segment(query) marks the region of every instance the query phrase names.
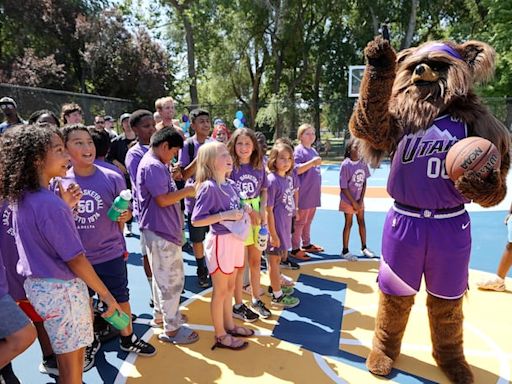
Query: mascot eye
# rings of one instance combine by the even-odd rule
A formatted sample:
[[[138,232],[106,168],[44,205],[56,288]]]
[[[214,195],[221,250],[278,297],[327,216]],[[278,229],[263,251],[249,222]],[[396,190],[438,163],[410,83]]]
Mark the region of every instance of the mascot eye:
[[[448,64],[441,62],[427,62],[431,69],[437,72],[443,71],[447,69],[448,68]]]

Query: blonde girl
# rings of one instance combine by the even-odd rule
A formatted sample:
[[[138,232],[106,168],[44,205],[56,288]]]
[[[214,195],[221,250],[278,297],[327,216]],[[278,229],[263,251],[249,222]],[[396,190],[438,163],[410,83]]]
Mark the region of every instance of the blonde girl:
[[[232,316],[232,301],[237,271],[244,267],[244,239],[247,235],[250,223],[247,215],[242,207],[238,191],[234,182],[226,178],[233,169],[233,161],[225,144],[218,142],[210,142],[201,146],[198,152],[196,178],[196,203],[191,217],[192,225],[196,226],[211,226],[205,241],[205,257],[209,273],[212,279],[213,289],[211,304],[211,313],[215,335],[215,342],[212,349],[217,347],[238,350],[246,348],[249,344],[238,337],[248,337],[254,334],[253,330],[235,325]]]
[[[243,272],[237,275],[235,290],[235,304],[233,308],[233,316],[248,322],[256,321],[260,317],[269,318],[271,313],[260,299],[261,286],[260,281],[260,269],[261,251],[257,247],[258,234],[261,227],[267,225],[266,211],[267,191],[267,176],[263,165],[261,148],[253,131],[247,128],[241,128],[236,130],[228,144],[228,148],[233,159],[233,170],[230,176],[243,195],[243,203],[251,206],[252,210],[250,215],[251,221],[251,229],[245,243],[245,252],[248,260],[250,275],[251,306],[255,313],[242,302]],[[248,287],[244,287],[247,292]]]

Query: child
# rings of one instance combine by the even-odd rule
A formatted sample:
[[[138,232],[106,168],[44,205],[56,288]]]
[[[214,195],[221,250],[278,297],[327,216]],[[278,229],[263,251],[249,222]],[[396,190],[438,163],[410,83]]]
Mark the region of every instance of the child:
[[[272,303],[278,306],[291,308],[296,306],[301,302],[298,298],[290,295],[293,293],[293,288],[285,286],[281,286],[280,277],[280,263],[282,259],[291,247],[291,231],[292,219],[295,209],[293,180],[291,175],[294,167],[293,156],[293,149],[285,143],[277,143],[272,149],[269,156],[268,168],[271,172],[268,177],[268,184],[267,211],[270,236],[270,242],[267,255],[271,285],[268,290],[272,297]]]
[[[107,216],[107,212],[120,192],[126,188],[124,177],[117,172],[95,165],[95,147],[88,128],[79,124],[65,126],[62,130],[65,146],[70,155],[72,167],[67,171],[66,176],[62,180],[62,185],[65,189],[69,184],[78,184],[81,188],[83,193],[75,213],[75,221],[87,258],[92,265],[96,273],[114,296],[125,314],[131,317],[126,260],[125,261],[126,247],[122,232],[123,225],[131,216],[131,211],[127,210],[120,215],[116,223]],[[120,349],[129,352],[134,352],[143,356],[153,356],[156,352],[155,348],[133,334],[131,323],[125,328],[120,331]],[[93,343],[86,351],[86,362],[91,368],[94,363],[94,356],[99,347]],[[89,294],[91,298],[95,292],[90,289]]]
[[[24,286],[28,298],[38,315],[42,318],[53,349],[57,356],[60,383],[81,383],[84,363],[84,348],[93,342],[93,333],[91,311],[88,301],[87,285],[96,291],[108,307],[104,317],[110,316],[117,310],[122,310],[114,298],[97,275],[87,259],[69,207],[63,200],[47,189],[52,178],[64,176],[68,166],[69,158],[60,134],[56,129],[33,126],[23,126],[12,130],[3,138],[0,150],[0,198],[14,202],[13,224],[19,257],[18,270],[26,278]]]
[[[245,243],[245,248],[249,263],[251,292],[252,298],[251,306],[262,318],[269,318],[271,313],[260,299],[257,293],[261,291],[260,278],[260,268],[261,252],[256,246],[259,231],[261,227],[267,225],[266,211],[267,189],[267,176],[262,161],[261,150],[253,131],[246,128],[241,128],[236,130],[228,146],[234,164],[230,179],[234,181],[237,187],[244,195],[243,203],[251,206],[251,229]],[[242,301],[243,273],[238,273],[236,278],[235,295],[235,304],[233,308],[233,316],[248,322],[258,320],[258,315],[249,309]]]
[[[356,214],[362,246],[361,251],[364,256],[371,257],[375,257],[375,253],[368,249],[366,243],[366,230],[364,216],[364,197],[366,189],[366,180],[370,175],[368,165],[360,160],[358,150],[357,141],[350,139],[347,143],[345,151],[345,158],[341,164],[339,181],[340,185],[340,199],[339,210],[344,212],[345,219],[345,223],[343,231],[343,248],[341,253],[341,257],[350,261],[358,261],[357,256],[353,255],[348,249],[350,232],[351,231],[353,215]]]
[[[133,112],[129,117],[129,125],[135,133],[137,137],[137,142],[127,151],[125,158],[125,166],[130,178],[133,200],[133,214],[138,221],[139,218],[136,185],[136,178],[138,166],[143,156],[149,149],[150,138],[156,131],[153,115],[150,111],[141,109]],[[152,275],[147,256],[146,247],[143,234],[140,237],[140,245],[144,270],[152,293],[153,292]],[[150,297],[150,307],[153,307],[155,298]]]
[[[317,253],[318,252],[323,252],[323,248],[317,245],[311,243],[310,234],[311,224],[313,220],[316,210],[321,204],[320,198],[321,194],[321,174],[320,169],[321,159],[316,151],[312,146],[316,139],[315,130],[310,124],[302,124],[298,129],[298,138],[301,143],[295,147],[294,154],[294,159],[299,177],[300,181],[301,192],[299,195],[299,207],[298,218],[295,222],[294,231],[292,238],[292,247],[291,256],[300,259],[305,259],[305,252]],[[303,245],[301,250],[300,245],[301,239]]]
[[[489,278],[481,280],[477,284],[478,288],[485,290],[492,290],[501,292],[506,290],[505,279],[509,270],[512,265],[512,204],[506,217],[504,221],[507,227],[508,233],[508,241],[503,252],[497,271],[495,275]]]
[[[179,312],[180,297],[184,286],[184,270],[182,254],[182,216],[179,202],[187,196],[195,196],[195,188],[191,186],[178,190],[174,181],[169,171],[168,164],[178,153],[179,149],[183,147],[183,139],[177,131],[169,127],[164,127],[152,136],[150,144],[150,149],[143,157],[139,165],[136,182],[140,212],[140,227],[144,235],[148,252],[148,257],[154,279],[153,284],[154,289],[153,296],[157,298],[152,325],[156,326],[163,323],[164,332],[159,335],[160,340],[175,344],[188,344],[196,342],[199,338],[196,332],[184,326],[185,318]]]
[[[227,148],[222,142],[211,142],[203,145],[199,150],[197,161],[196,183],[197,196],[191,219],[194,226],[212,226],[205,242],[206,261],[213,285],[213,292],[211,302],[211,313],[215,334],[215,343],[212,348],[226,348],[234,350],[239,350],[247,347],[248,343],[237,337],[248,337],[254,334],[253,330],[235,325],[232,316],[232,301],[237,271],[244,267],[244,241],[247,231],[236,231],[236,226],[244,227],[244,209],[250,211],[249,205],[241,208],[239,193],[233,181],[227,179],[227,175],[232,171],[232,160]],[[247,230],[251,222],[247,220]]]

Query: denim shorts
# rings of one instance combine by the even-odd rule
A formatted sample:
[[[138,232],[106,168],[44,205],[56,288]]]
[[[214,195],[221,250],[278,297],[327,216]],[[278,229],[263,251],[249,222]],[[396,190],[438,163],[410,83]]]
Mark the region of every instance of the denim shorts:
[[[8,293],[0,298],[0,339],[3,339],[22,329],[31,322]]]

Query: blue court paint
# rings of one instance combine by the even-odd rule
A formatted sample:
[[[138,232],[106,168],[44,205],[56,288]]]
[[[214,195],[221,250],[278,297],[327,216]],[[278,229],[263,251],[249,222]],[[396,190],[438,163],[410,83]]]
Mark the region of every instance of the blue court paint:
[[[306,350],[331,358],[340,362],[366,371],[365,358],[339,349],[339,343],[346,292],[346,284],[308,275],[302,274],[298,278],[295,290],[295,294],[301,301],[297,307],[284,310],[275,327],[272,336],[278,339],[302,346]],[[424,378],[394,368],[388,378],[404,384],[421,383],[435,383]]]

